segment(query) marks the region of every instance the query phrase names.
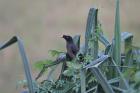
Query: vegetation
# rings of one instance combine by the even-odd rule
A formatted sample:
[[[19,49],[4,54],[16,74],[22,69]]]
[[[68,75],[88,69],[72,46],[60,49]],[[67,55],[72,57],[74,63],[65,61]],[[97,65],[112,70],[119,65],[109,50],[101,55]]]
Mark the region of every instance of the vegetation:
[[[119,0],[116,0],[116,7],[115,26],[114,37],[111,44],[105,37],[102,30],[101,25],[97,17],[98,11],[98,9],[91,8],[88,15],[86,32],[85,33],[85,43],[84,47],[85,48],[81,47],[79,52],[76,59],[70,62],[66,62],[68,67],[66,70],[62,71],[61,75],[62,75],[66,76],[58,79],[59,80],[53,81],[44,80],[39,86],[39,88],[38,93],[47,93],[45,92],[52,93],[118,93],[122,92],[131,93],[138,93],[139,89],[139,81],[140,79],[138,78],[140,74],[139,70],[139,48],[134,47],[132,44],[133,35],[131,33],[125,32],[120,33],[120,24],[119,5]],[[84,55],[84,61],[81,63],[78,62],[79,56],[80,54]],[[105,49],[100,49],[99,46],[99,40],[105,47]],[[74,39],[77,45],[79,45],[80,37],[76,36],[79,40],[75,40],[75,36]],[[54,51],[52,51],[53,57],[56,53],[58,56],[60,52]],[[120,47],[123,46],[123,45],[120,44],[124,44],[124,47]],[[41,64],[41,61],[37,63]]]
[[[85,35],[85,43],[84,45],[80,44],[80,36],[78,35],[72,38],[77,46],[81,46],[79,52],[74,60],[70,61],[64,61],[56,63],[55,64],[53,60],[46,60],[40,61],[35,64],[35,66],[41,70],[41,71],[37,77],[36,80],[32,80],[32,77],[30,71],[30,67],[29,67],[27,58],[20,38],[18,37],[14,37],[9,41],[2,46],[1,45],[0,49],[3,49],[12,44],[16,42],[18,42],[19,47],[20,51],[23,61],[25,73],[27,80],[27,82],[23,85],[27,84],[30,93],[123,93],[138,93],[140,90],[140,57],[139,59],[140,52],[140,48],[136,47],[132,44],[133,36],[131,33],[125,32],[121,32],[120,29],[120,25],[119,4],[119,0],[116,0],[116,9],[115,24],[114,37],[110,43],[105,37],[100,23],[99,24],[98,13],[98,9],[92,8],[89,11]],[[51,67],[60,63],[65,64],[67,65],[67,69],[63,69],[63,64],[62,66],[62,70],[60,75],[58,79],[56,80],[53,79],[52,72],[57,68]],[[50,52],[53,57],[59,58],[61,57],[65,59],[66,58],[66,54],[62,52],[55,50],[51,50]],[[37,82],[37,80],[47,69],[48,68],[52,68],[47,79],[40,82]],[[100,49],[100,43],[104,44],[104,49]],[[82,58],[83,61],[78,62]]]

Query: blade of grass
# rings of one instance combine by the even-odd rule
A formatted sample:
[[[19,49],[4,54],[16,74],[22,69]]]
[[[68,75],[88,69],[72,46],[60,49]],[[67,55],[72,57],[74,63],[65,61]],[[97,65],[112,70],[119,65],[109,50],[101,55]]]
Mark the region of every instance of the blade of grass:
[[[120,82],[124,84],[123,88],[124,86],[125,88],[128,89],[130,88],[128,83],[124,77],[124,76],[115,62],[112,58],[109,58],[109,59],[113,64],[115,67],[116,72],[117,71],[120,76],[122,81]]]
[[[81,83],[81,93],[86,93],[86,83],[85,79],[86,81],[86,76],[85,69],[81,69],[80,72],[80,74],[81,78],[80,76],[81,81],[80,79]]]
[[[24,69],[27,81],[28,81],[27,84],[28,82],[29,93],[36,93],[34,92],[33,83],[32,76],[30,70],[29,62],[26,55],[23,44],[22,40],[18,37],[17,36],[19,50],[23,61]]]
[[[97,59],[98,57],[98,48],[99,50],[98,37],[95,35],[99,32],[97,32],[98,24],[98,9],[96,9],[95,12],[93,23],[93,29],[91,33],[93,36],[93,40],[94,38],[93,43],[93,48],[91,49],[91,53],[94,59]]]
[[[116,1],[116,9],[115,22],[115,31],[114,42],[113,55],[114,60],[118,66],[121,62],[121,41],[120,28],[120,20],[119,7],[119,2],[121,1],[117,0]]]
[[[114,92],[110,84],[108,84],[107,80],[101,71],[98,67],[94,66],[93,68],[90,68],[91,71],[94,75],[103,88],[105,92],[106,93],[114,93]]]
[[[90,8],[88,16],[86,28],[85,37],[85,53],[88,54],[92,54],[94,59],[96,59],[98,55],[98,40],[96,35],[97,21],[97,17],[98,9],[92,8]]]
[[[91,33],[92,27],[94,16],[95,9],[94,8],[90,8],[87,20],[86,28],[85,37],[85,53],[89,52],[88,51],[89,45],[88,47],[89,43],[88,45]]]
[[[100,42],[104,44],[105,47],[109,46],[110,44],[108,40],[107,39],[103,34],[99,33],[98,36]]]

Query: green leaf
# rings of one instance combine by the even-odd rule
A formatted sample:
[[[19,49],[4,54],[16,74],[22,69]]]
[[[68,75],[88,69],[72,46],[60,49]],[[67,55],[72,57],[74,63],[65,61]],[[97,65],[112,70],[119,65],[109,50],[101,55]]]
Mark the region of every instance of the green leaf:
[[[34,65],[34,67],[38,69],[39,70],[41,70],[45,64],[48,65],[52,64],[54,62],[51,60],[43,60],[36,62]]]
[[[111,44],[109,42],[108,40],[104,35],[101,27],[101,23],[100,25],[99,23],[96,29],[96,35],[101,43],[103,43],[106,47]]]
[[[96,78],[92,76],[91,76],[87,83],[89,84],[90,83],[97,80],[96,79]]]
[[[80,75],[81,87],[81,93],[85,93],[86,91],[86,73],[85,69],[81,69],[80,71]]]
[[[67,69],[69,70],[66,70],[62,73],[66,76],[73,76],[73,72],[75,72],[71,69]]]
[[[114,35],[115,33],[114,40],[114,44],[113,48],[114,46],[113,51],[113,55],[114,53],[113,57],[115,61],[117,64],[118,66],[121,62],[121,40],[120,27],[120,20],[119,7],[119,2],[120,4],[119,0],[116,0],[116,11],[115,22],[115,26]]]
[[[93,58],[97,59],[95,58],[97,58],[98,50],[98,39],[96,35],[94,34],[96,34],[97,20],[98,9],[93,8],[92,7],[89,11],[87,22],[85,36],[85,53],[88,54],[92,54]],[[94,40],[89,40],[92,38]]]
[[[140,71],[138,71],[135,75],[135,82],[140,82]]]
[[[49,52],[51,55],[51,56],[55,57],[53,56],[57,56],[61,53],[64,53],[56,50],[49,50]]]
[[[18,81],[17,81],[16,85],[17,89],[19,86],[23,86],[26,85],[27,87],[27,80],[20,80]]]
[[[90,55],[86,55],[86,57],[84,57],[86,63],[91,62],[89,61],[93,60],[93,57]]]
[[[83,65],[75,62],[67,62],[67,66],[70,68],[76,69],[80,69],[82,66]]]

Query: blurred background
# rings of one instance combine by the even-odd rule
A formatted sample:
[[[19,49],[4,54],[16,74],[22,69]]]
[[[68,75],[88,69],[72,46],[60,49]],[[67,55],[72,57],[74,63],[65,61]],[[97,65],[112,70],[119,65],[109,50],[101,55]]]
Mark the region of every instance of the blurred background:
[[[32,72],[35,77],[36,71],[33,66],[36,61],[45,59],[49,58],[48,50],[53,49],[61,51],[65,51],[65,41],[60,37],[64,34],[72,35],[80,34],[84,41],[84,35],[89,8],[94,7],[99,9],[99,19],[102,25],[104,33],[109,40],[111,40],[113,36],[114,26],[115,0],[0,0],[0,43],[1,43],[9,39],[14,35],[18,35],[23,38],[25,48],[32,68]],[[16,84],[17,80],[21,80],[24,79],[24,73],[20,55],[18,49],[17,44],[16,44],[0,52],[0,93],[19,93],[19,89],[16,89]],[[126,31],[130,32],[134,34],[134,45],[140,46],[139,40],[140,30],[139,32],[140,26],[140,19],[139,21],[140,14],[139,10],[140,6],[140,0],[120,0],[121,2],[120,8],[121,12],[121,31]]]

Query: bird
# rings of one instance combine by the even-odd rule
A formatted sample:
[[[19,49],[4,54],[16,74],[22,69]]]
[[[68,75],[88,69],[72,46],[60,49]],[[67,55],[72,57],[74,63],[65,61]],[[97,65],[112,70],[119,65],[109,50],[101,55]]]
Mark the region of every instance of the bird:
[[[66,48],[67,50],[66,55],[66,59],[70,61],[74,59],[75,58],[77,53],[78,53],[79,49],[78,47],[74,42],[72,37],[68,35],[63,35],[62,38],[64,38],[66,42]]]
[[[63,35],[62,38],[64,38],[66,42],[66,47],[67,51],[65,56],[64,54],[61,55],[57,58],[56,59],[52,64],[48,65],[44,65],[42,69],[36,78],[35,77],[36,80],[40,78],[45,71],[46,69],[47,68],[54,65],[59,64],[61,62],[63,62],[64,63],[62,67],[61,73],[59,79],[63,77],[66,77],[64,76],[63,76],[62,72],[67,69],[66,61],[72,61],[75,57],[76,59],[76,54],[78,53],[79,49],[78,47],[74,42],[72,37],[68,35]]]

